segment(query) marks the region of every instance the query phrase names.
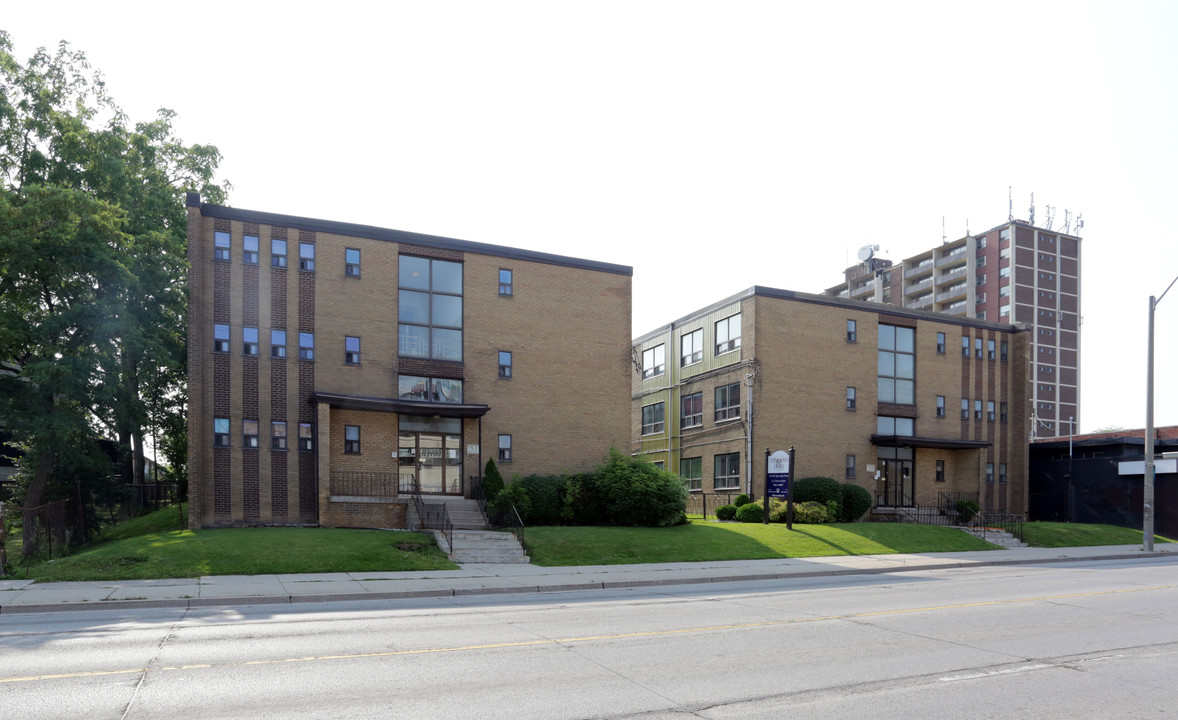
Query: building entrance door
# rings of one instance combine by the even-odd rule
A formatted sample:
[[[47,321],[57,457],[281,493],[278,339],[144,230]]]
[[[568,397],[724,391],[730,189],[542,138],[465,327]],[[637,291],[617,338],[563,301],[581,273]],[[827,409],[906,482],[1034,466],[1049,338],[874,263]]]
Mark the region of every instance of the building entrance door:
[[[914,460],[912,448],[890,448],[882,447],[877,450],[882,494],[879,504],[885,507],[913,507],[915,503],[915,495],[913,471]]]
[[[399,436],[398,462],[402,487],[416,487],[422,494],[462,494],[461,461],[461,437],[456,435],[420,432],[401,432]]]

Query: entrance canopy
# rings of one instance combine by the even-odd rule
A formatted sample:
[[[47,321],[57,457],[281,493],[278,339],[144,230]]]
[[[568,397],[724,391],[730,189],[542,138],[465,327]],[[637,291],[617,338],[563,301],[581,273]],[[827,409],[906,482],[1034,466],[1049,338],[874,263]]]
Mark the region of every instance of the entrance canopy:
[[[379,398],[360,396],[352,396],[333,393],[317,392],[310,397],[312,402],[318,404],[327,404],[333,408],[374,411],[425,416],[436,416],[470,418],[480,418],[490,411],[489,405],[419,401],[412,401],[390,398]]]
[[[987,448],[993,444],[988,441],[980,441],[925,437],[873,434],[870,439],[873,445],[884,447],[939,448],[955,450]]]

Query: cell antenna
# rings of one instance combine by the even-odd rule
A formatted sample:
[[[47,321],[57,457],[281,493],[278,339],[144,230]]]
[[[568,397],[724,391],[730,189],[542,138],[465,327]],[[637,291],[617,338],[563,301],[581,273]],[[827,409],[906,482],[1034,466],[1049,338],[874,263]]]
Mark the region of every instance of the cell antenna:
[[[1082,218],[1082,213],[1077,213],[1076,221],[1075,234],[1079,236],[1084,226],[1084,222]]]
[[[1071,221],[1070,214],[1070,210],[1065,209],[1065,216],[1063,228],[1062,232],[1065,234],[1070,234]]]
[[[1035,207],[1034,202],[1034,195],[1032,191],[1031,196],[1029,212],[1029,222],[1032,227],[1034,226]]]
[[[1008,186],[1008,222],[1012,222],[1014,220],[1013,213],[1013,205],[1012,186]]]
[[[1051,231],[1054,220],[1054,213],[1055,209],[1052,205],[1047,205],[1047,217],[1045,227],[1046,230]]]

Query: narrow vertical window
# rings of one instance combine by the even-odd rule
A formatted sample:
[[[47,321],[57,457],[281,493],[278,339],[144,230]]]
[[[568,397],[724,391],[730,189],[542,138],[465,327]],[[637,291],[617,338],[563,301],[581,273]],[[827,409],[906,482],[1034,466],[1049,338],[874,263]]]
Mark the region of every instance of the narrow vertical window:
[[[963,335],[961,339],[961,353],[963,357],[969,357],[970,353],[969,344],[969,336]]]
[[[243,420],[243,448],[254,449],[258,449],[258,442],[259,424],[257,420]]]
[[[245,235],[243,238],[243,263],[248,264],[257,265],[259,253],[259,240],[257,236]]]
[[[943,418],[946,416],[946,401],[945,396],[936,396],[936,417]]]
[[[999,484],[1007,484],[1007,466],[1004,462],[998,465],[998,478]]]
[[[299,243],[299,271],[312,272],[315,270],[315,245],[310,243]]]
[[[987,401],[987,419],[990,423],[995,421],[995,401]]]
[[[285,422],[275,421],[271,423],[272,430],[271,437],[271,449],[276,450],[287,450],[287,427]]]
[[[980,359],[983,357],[983,339],[979,337],[975,339],[975,353],[977,358]]]
[[[742,322],[741,313],[715,323],[715,356],[741,348]]]
[[[259,354],[258,339],[258,328],[246,327],[243,330],[243,354],[249,356],[255,356]]]
[[[228,418],[214,418],[214,447],[221,448],[228,448],[230,445],[230,422]]]
[[[999,407],[1000,409],[1000,421],[1004,423],[1007,422],[1008,416],[1008,404],[1005,402],[1001,402]]]
[[[945,460],[936,460],[935,481],[937,482],[945,482]]]
[[[512,462],[512,436],[509,434],[500,434],[498,437],[498,456],[499,462]]]
[[[361,452],[360,447],[360,426],[352,425],[345,425],[344,450],[345,454],[358,454]]]
[[[513,371],[512,353],[507,351],[499,351],[498,356],[498,378],[509,379],[513,377],[512,369]]]
[[[846,409],[853,410],[856,408],[856,388],[848,386],[846,389]]]
[[[1002,341],[1000,348],[1001,349],[1000,356],[1000,360],[1005,363],[1008,359],[1008,342]]]
[[[214,260],[221,261],[230,261],[231,247],[230,233],[218,231],[214,233]]]
[[[283,330],[271,330],[271,358],[284,358],[287,356],[286,341],[286,332]]]
[[[361,277],[360,253],[360,249],[348,248],[345,251],[345,275],[348,277]]]
[[[989,360],[994,360],[996,357],[996,350],[995,348],[996,344],[995,340],[987,340],[987,356]]]
[[[214,344],[213,351],[216,353],[230,353],[230,332],[229,325],[225,324],[214,324]]]
[[[994,463],[990,462],[986,462],[986,484],[993,484],[994,480]]]
[[[982,400],[974,400],[974,419],[980,421],[982,418]]]
[[[314,448],[312,429],[311,423],[300,423],[298,430],[299,434],[298,445],[299,452],[312,452]]]
[[[353,336],[345,336],[345,364],[350,365],[361,365],[360,342],[360,338]]]
[[[961,420],[969,420],[969,402],[968,398],[963,397],[961,401]]]
[[[500,268],[499,271],[499,294],[502,296],[513,296],[513,270]]]
[[[853,343],[857,342],[857,337],[856,320],[846,320],[846,341],[849,343]]]
[[[937,334],[936,349],[938,354],[946,354],[946,336],[944,332],[938,332]]]
[[[287,241],[279,239],[272,239],[271,244],[271,266],[277,268],[287,268]]]
[[[314,361],[314,337],[313,333],[309,333],[299,332],[299,360],[310,361]]]
[[[856,456],[853,454],[847,454],[846,456],[845,479],[854,479],[856,475]]]

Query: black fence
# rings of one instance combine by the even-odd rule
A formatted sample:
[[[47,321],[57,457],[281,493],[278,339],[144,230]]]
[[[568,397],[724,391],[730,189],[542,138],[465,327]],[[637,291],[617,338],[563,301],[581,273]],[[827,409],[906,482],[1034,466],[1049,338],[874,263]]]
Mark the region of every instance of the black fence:
[[[330,491],[332,495],[376,497],[397,497],[400,493],[399,480],[397,475],[392,473],[384,473],[333,471],[330,480]]]
[[[688,496],[686,508],[686,514],[690,516],[698,516],[704,519],[714,518],[716,508],[725,505],[730,505],[741,492],[721,493],[690,492]]]

